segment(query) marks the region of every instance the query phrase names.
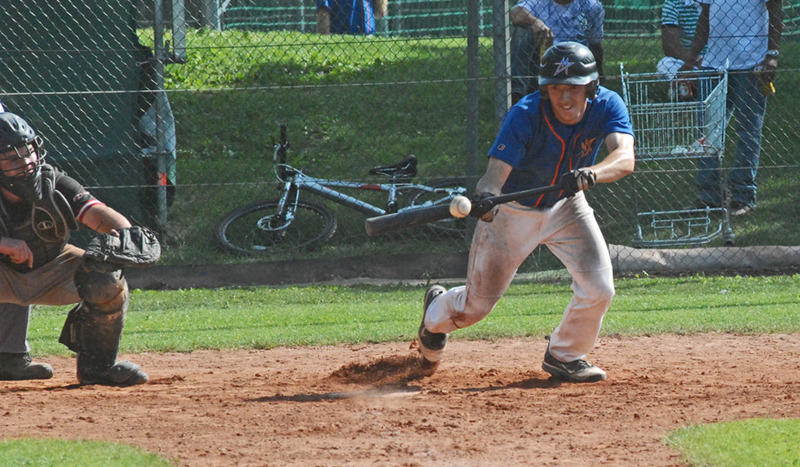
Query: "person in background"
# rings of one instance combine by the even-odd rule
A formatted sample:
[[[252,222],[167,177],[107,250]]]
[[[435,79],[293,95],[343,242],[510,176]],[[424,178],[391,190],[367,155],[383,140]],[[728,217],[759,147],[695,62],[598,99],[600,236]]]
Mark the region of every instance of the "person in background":
[[[510,11],[510,20],[514,27],[511,46],[512,105],[525,95],[536,90],[541,52],[552,45],[565,41],[575,41],[587,46],[592,52],[596,60],[599,76],[603,77],[603,52],[602,43],[605,12],[601,3],[597,0],[522,0]]]
[[[710,69],[728,68],[727,114],[735,118],[738,138],[735,159],[728,176],[731,196],[728,214],[740,217],[755,208],[757,191],[756,177],[761,150],[762,132],[768,96],[774,92],[773,82],[778,65],[783,27],[782,0],[699,0],[702,9],[697,24],[688,60],[679,71],[690,71],[699,63],[701,52],[705,49],[701,68]],[[696,182],[698,194],[693,207],[722,207],[723,197],[720,175],[720,162],[717,156],[700,158]]]
[[[316,33],[321,34],[361,34],[370,35],[375,33],[376,20],[383,18],[386,14],[388,9],[388,0],[317,0],[317,12]]]
[[[662,48],[665,55],[657,64],[657,71],[669,80],[674,80],[678,71],[691,57],[691,46],[697,21],[701,11],[701,7],[697,0],[665,0],[662,9],[661,37],[662,41]],[[681,100],[688,100],[694,98],[695,88],[687,81],[683,80],[675,87]],[[696,68],[702,61],[702,52],[695,66]]]

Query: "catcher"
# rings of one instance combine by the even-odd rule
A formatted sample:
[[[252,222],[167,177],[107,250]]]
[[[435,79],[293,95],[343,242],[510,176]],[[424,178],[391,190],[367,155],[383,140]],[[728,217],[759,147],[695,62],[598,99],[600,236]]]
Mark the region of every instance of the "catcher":
[[[153,232],[132,225],[124,216],[99,201],[75,180],[43,161],[46,155],[42,139],[28,123],[16,114],[0,112],[0,270],[0,380],[48,379],[54,375],[51,365],[31,361],[27,339],[28,320],[31,304],[54,305],[78,304],[69,312],[59,341],[77,353],[77,378],[81,385],[97,384],[113,386],[127,386],[146,383],[149,377],[137,364],[116,360],[129,298],[128,286],[122,272],[123,266],[147,266],[155,263],[161,254],[159,244]],[[92,240],[85,251],[67,242],[70,232],[78,229],[81,224],[101,234]]]

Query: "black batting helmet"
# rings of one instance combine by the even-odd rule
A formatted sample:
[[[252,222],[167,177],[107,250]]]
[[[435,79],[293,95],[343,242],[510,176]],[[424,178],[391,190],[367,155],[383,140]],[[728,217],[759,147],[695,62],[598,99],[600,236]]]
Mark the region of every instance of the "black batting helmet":
[[[587,97],[592,98],[596,95],[599,78],[595,57],[589,48],[577,42],[568,41],[559,43],[547,49],[542,58],[539,81],[540,89],[542,86],[563,84],[570,85],[589,85]],[[546,95],[545,89],[542,89],[542,96]]]

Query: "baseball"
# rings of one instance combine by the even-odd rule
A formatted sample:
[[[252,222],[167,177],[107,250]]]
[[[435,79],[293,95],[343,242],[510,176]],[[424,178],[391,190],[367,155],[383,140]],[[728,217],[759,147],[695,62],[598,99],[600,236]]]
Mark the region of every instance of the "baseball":
[[[462,218],[468,216],[470,212],[472,207],[472,203],[466,196],[458,195],[451,200],[450,205],[450,214],[454,217],[458,218]]]

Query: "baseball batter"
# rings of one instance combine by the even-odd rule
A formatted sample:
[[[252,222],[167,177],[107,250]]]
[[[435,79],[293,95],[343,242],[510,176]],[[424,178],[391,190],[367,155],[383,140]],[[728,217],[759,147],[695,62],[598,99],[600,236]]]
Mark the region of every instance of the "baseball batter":
[[[507,289],[519,266],[539,244],[545,244],[564,265],[572,277],[573,296],[557,328],[552,332],[542,368],[557,378],[573,382],[589,382],[606,379],[606,372],[584,360],[594,346],[605,314],[615,293],[610,256],[601,231],[582,191],[598,183],[615,182],[634,171],[634,137],[626,107],[618,94],[600,86],[595,58],[587,47],[575,42],[562,42],[548,49],[543,57],[539,91],[526,96],[510,109],[490,151],[486,172],[477,183],[471,215],[480,217],[471,244],[466,285],[449,289],[434,284],[425,293],[423,319],[417,335],[424,366],[433,371],[441,360],[449,332],[474,324],[488,315]],[[551,194],[479,210],[481,199],[500,194],[559,183],[562,189]],[[596,157],[603,140],[609,152],[599,163]]]

